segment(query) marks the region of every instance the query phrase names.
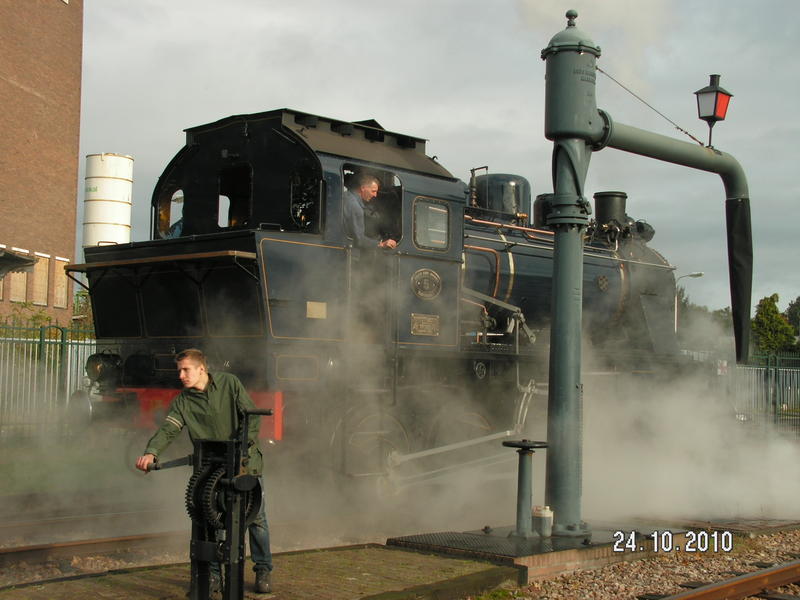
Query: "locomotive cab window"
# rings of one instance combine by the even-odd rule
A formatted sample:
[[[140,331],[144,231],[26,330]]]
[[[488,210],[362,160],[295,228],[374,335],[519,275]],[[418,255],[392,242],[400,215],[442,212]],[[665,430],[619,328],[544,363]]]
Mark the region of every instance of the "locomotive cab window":
[[[156,235],[162,239],[170,239],[200,233],[210,233],[231,228],[248,226],[252,209],[252,170],[249,164],[240,164],[221,169],[215,178],[213,174],[192,184],[181,185],[181,176],[172,186],[164,188],[159,194],[157,203],[156,226]],[[186,218],[191,218],[192,224],[187,229]],[[209,206],[207,198],[214,203]]]
[[[217,209],[217,226],[222,229],[247,226],[251,209],[252,187],[252,170],[249,164],[241,164],[222,169],[219,175],[219,197]]]
[[[179,238],[182,232],[183,218],[184,194],[182,189],[178,189],[168,193],[162,194],[158,204],[157,217],[157,223],[156,225],[159,236],[164,239]]]
[[[221,228],[228,227],[230,222],[230,197],[223,195],[219,195],[218,212],[217,210],[218,218],[218,226]]]
[[[446,203],[432,199],[417,197],[414,203],[413,218],[414,241],[416,246],[421,248],[443,250],[447,249],[449,245],[449,208]]]
[[[343,181],[346,189],[345,194],[352,193],[357,197],[361,196],[360,189],[361,184],[377,181],[378,187],[375,196],[364,202],[364,234],[377,242],[389,239],[399,242],[402,237],[402,185],[400,180],[393,172],[361,167],[354,165],[345,165],[343,172]],[[348,232],[348,224],[345,222],[345,232]]]

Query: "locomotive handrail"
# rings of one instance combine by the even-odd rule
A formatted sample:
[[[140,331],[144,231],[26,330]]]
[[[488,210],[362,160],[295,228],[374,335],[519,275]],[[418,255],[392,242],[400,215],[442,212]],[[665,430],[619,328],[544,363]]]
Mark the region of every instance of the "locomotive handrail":
[[[665,269],[674,271],[677,267],[667,264],[661,264],[621,258],[617,256],[606,256],[592,252],[587,252],[584,248],[584,255],[594,258],[623,263],[628,263]],[[553,247],[543,246],[521,242],[503,242],[502,240],[466,234],[465,238],[504,244],[508,246],[515,246],[523,248],[532,248],[553,251]]]
[[[478,219],[476,219],[468,214],[464,216],[465,221],[482,225],[487,225],[502,228],[506,228],[532,234],[542,234],[550,237],[554,236],[553,232],[545,230],[526,227],[504,223],[500,223]]]
[[[495,284],[491,296],[496,298],[500,285],[500,255],[498,251],[494,249],[481,246],[476,246],[464,244],[463,246],[465,250],[473,250],[493,254],[495,265]]]

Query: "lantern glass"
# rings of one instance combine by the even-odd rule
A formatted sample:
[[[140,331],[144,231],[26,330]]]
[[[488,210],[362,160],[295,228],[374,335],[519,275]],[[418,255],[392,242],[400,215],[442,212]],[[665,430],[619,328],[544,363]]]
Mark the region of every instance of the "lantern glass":
[[[697,93],[698,116],[702,119],[715,116],[716,93],[713,91]],[[727,109],[727,101],[725,104]]]
[[[715,106],[714,116],[721,120],[725,119],[726,114],[731,96],[721,92],[718,92],[717,95],[716,108]]]

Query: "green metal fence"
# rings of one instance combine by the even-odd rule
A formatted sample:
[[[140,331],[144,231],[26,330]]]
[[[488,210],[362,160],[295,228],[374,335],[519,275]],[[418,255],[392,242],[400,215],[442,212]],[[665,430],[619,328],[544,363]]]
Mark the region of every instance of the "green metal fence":
[[[730,394],[740,420],[765,426],[772,425],[780,432],[800,437],[800,353],[783,353],[778,355],[754,356],[749,365],[736,367],[732,375]]]
[[[751,357],[748,363],[749,366],[756,366],[770,368],[777,368],[800,369],[800,352],[788,351],[777,354],[763,355],[755,354]]]
[[[70,392],[78,388],[81,383],[86,358],[96,350],[92,330],[72,329],[51,325],[34,327],[0,324],[0,425],[4,428],[12,426],[56,423],[62,418]]]

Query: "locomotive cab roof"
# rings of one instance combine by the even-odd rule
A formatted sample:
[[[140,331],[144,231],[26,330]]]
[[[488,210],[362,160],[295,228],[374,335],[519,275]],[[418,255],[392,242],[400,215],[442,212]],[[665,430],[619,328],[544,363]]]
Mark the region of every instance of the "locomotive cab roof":
[[[426,139],[385,130],[375,119],[353,122],[349,122],[283,108],[265,112],[230,116],[213,122],[186,129],[186,146],[200,143],[204,137],[232,125],[241,124],[245,136],[273,130],[276,126],[281,125],[290,131],[315,152],[350,158],[450,179],[455,179],[451,173],[432,158],[425,155]]]
[[[386,174],[386,185],[391,188],[395,174],[402,173],[452,186],[458,182],[447,170],[425,154],[425,139],[385,130],[374,120],[351,123],[287,109],[280,109],[260,113],[230,116],[214,122],[186,129],[186,143],[166,167],[153,191],[153,240],[213,233],[230,229],[274,229],[321,233],[326,216],[325,195],[336,198],[333,188],[357,169]],[[338,218],[332,213],[329,217],[334,221]]]

